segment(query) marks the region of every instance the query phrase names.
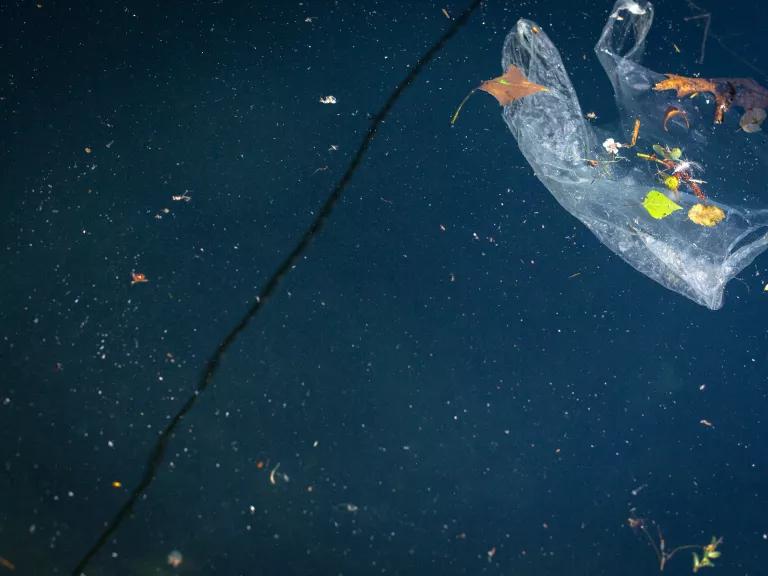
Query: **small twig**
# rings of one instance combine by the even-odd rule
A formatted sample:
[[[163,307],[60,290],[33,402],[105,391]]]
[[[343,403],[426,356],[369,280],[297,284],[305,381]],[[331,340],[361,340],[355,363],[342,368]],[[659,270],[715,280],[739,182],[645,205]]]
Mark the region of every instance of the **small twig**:
[[[684,545],[676,547],[670,551],[666,551],[666,542],[660,527],[658,524],[652,521],[650,522],[656,529],[657,535],[655,540],[651,534],[645,519],[631,517],[628,521],[629,526],[634,529],[639,529],[646,539],[648,543],[653,550],[659,563],[659,571],[663,572],[668,561],[680,551],[688,549],[701,549],[703,546],[695,545]]]
[[[707,39],[711,35],[713,39],[717,41],[723,49],[755,72],[760,74],[764,78],[768,77],[765,71],[749,61],[725,44],[722,37],[714,33],[710,34],[711,13],[707,12],[691,0],[687,0],[687,4],[690,9],[700,12],[700,14],[684,18],[685,21],[689,21],[701,19],[705,19],[704,36],[702,40],[700,56],[697,62],[699,64],[703,64]]]
[[[705,54],[706,42],[709,34],[709,30],[711,21],[711,13],[704,13],[706,14],[701,14],[684,18],[685,21],[690,21],[700,19],[705,19],[705,23],[703,37],[700,50],[700,56],[697,62],[701,66],[703,63]],[[690,6],[698,8],[695,4],[689,2]]]

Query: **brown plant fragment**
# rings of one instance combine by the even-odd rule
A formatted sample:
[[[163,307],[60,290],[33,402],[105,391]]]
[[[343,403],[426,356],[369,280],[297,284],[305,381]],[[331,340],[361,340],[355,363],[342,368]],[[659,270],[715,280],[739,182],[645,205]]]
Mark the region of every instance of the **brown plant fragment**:
[[[768,108],[768,91],[751,78],[694,78],[673,74],[666,74],[666,79],[655,84],[653,89],[657,91],[668,90],[676,90],[676,95],[681,98],[703,92],[712,94],[715,99],[716,106],[714,120],[716,124],[722,123],[725,112],[732,106],[737,106],[747,110],[754,108]]]

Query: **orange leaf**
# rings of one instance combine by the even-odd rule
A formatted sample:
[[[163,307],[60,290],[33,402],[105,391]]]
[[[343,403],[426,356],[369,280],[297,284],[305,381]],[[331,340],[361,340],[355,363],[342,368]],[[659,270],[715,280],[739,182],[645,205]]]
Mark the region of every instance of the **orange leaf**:
[[[716,103],[714,122],[717,124],[722,123],[724,114],[732,105],[738,106],[748,110],[754,108],[764,108],[768,106],[768,91],[751,78],[715,78],[711,79],[697,78],[691,78],[674,74],[666,74],[667,78],[654,85],[653,89],[658,91],[665,90],[675,90],[679,98],[695,95],[700,92],[708,92],[714,96]]]
[[[640,130],[641,123],[639,118],[637,118],[634,123],[633,130],[630,143],[628,144],[624,144],[621,146],[627,148],[631,148],[636,145],[639,133],[639,128]]]
[[[679,98],[695,94],[701,92],[707,92],[712,94],[715,98],[716,102],[716,106],[714,122],[717,124],[722,123],[724,113],[730,105],[732,98],[732,94],[720,88],[716,82],[712,80],[701,78],[693,78],[672,74],[666,74],[667,79],[659,82],[655,85],[653,89],[658,91],[663,90],[676,90]]]
[[[664,115],[663,124],[664,131],[668,131],[667,124],[669,120],[673,117],[677,115],[681,115],[684,122],[687,128],[691,128],[690,127],[686,112],[683,110],[674,106],[669,106],[666,110]]]
[[[544,86],[528,81],[520,69],[513,65],[510,65],[502,76],[483,82],[478,88],[494,96],[500,105],[504,106],[513,101],[538,92],[548,90]]]
[[[478,89],[487,92],[496,98],[500,105],[504,106],[513,101],[535,93],[541,91],[549,91],[546,87],[534,83],[527,80],[521,70],[515,66],[511,64],[502,76],[483,82],[481,85],[471,91],[460,103],[451,120],[451,124],[454,124],[463,106],[472,94]]]
[[[674,74],[666,74],[667,78],[654,85],[653,89],[657,91],[666,90],[677,90],[677,96],[681,98],[700,92],[709,92],[716,96],[718,89],[713,81],[702,78],[691,78]]]

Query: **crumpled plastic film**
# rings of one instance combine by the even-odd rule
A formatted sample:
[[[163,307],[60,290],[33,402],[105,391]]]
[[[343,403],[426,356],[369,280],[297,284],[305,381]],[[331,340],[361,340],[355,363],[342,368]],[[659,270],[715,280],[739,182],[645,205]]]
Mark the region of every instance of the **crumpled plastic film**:
[[[722,124],[714,123],[715,101],[705,95],[678,99],[674,90],[654,90],[653,86],[667,77],[639,64],[654,16],[651,3],[620,0],[611,11],[595,50],[613,86],[622,126],[613,134],[599,132],[586,119],[556,47],[541,28],[529,20],[519,20],[504,42],[502,67],[517,66],[529,80],[548,89],[505,105],[503,116],[528,163],[557,201],[591,230],[599,240],[637,270],[671,290],[713,310],[722,307],[725,285],[768,246],[768,185],[768,153],[763,132],[751,134],[739,129],[739,118],[744,110],[728,110]],[[654,145],[667,151],[679,146],[684,157],[701,165],[701,188],[707,193],[704,201],[684,186],[673,192],[665,189],[662,180],[674,171],[637,156],[638,151],[652,156]],[[682,208],[664,218],[652,217],[642,203],[651,190],[661,191]],[[700,203],[721,208],[726,218],[712,226],[698,225],[687,216],[691,207]],[[614,160],[602,144],[609,135],[626,143]],[[628,144],[636,120],[641,121],[637,144],[630,148]],[[673,106],[681,111],[664,129],[665,113]]]

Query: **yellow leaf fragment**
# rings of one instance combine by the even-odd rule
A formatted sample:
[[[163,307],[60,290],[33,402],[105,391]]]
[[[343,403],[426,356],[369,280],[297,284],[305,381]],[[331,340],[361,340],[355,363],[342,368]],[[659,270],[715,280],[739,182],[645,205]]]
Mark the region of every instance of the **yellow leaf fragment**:
[[[694,204],[688,212],[688,219],[699,225],[707,227],[712,227],[716,225],[725,218],[725,212],[719,207],[712,205]]]
[[[670,190],[674,192],[678,192],[680,182],[679,178],[675,176],[667,176],[664,180],[665,186]]]

